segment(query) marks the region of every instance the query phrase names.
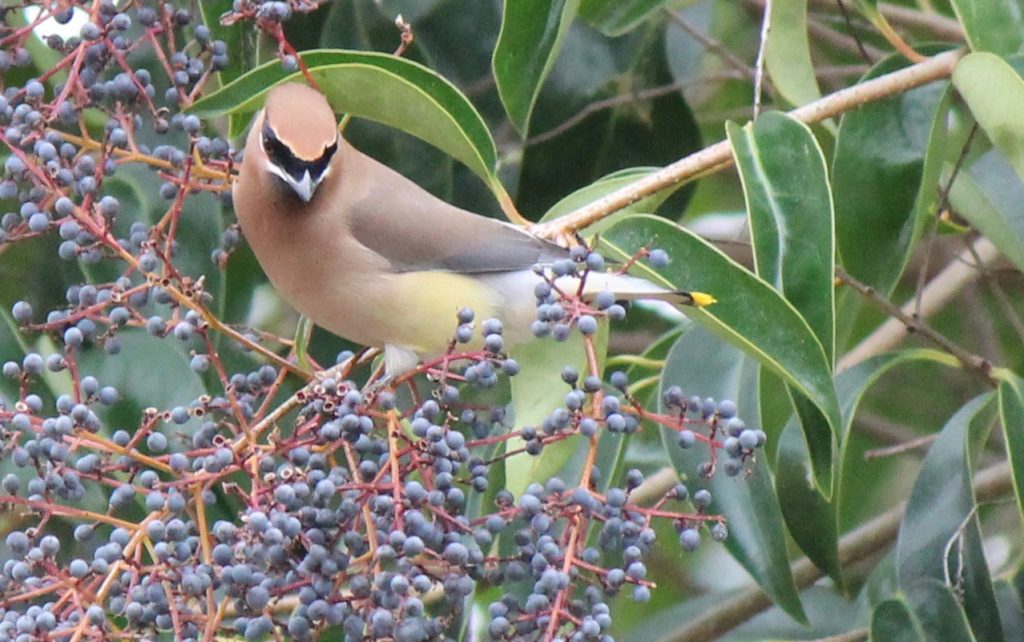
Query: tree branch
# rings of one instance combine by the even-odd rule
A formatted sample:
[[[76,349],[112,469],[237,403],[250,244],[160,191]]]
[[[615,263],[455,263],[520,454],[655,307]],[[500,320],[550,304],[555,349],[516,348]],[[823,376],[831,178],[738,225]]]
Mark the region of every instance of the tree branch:
[[[726,166],[732,162],[731,147],[726,139],[705,148],[609,194],[559,219],[535,226],[532,231],[541,236],[555,237],[582,229],[648,196],[693,178],[709,170]],[[957,50],[943,53],[895,72],[878,77],[836,92],[788,113],[792,117],[805,123],[813,123],[837,116],[861,105],[888,97],[948,76],[964,52]]]
[[[662,642],[707,642],[725,633],[772,606],[772,602],[760,588],[752,586],[732,598],[712,607],[665,638]],[[844,567],[853,562],[868,558],[890,546],[896,538],[906,507],[904,503],[876,517],[842,537],[839,543],[840,564]],[[1012,492],[1013,482],[1009,464],[1004,462],[979,471],[974,477],[973,489],[978,502],[989,502]],[[825,574],[804,557],[790,566],[798,589],[806,588],[822,578]]]

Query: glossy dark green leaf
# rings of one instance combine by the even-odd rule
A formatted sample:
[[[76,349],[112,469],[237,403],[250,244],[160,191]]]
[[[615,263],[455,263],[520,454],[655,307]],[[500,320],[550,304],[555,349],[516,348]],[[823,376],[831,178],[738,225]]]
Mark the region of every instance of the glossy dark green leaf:
[[[974,456],[986,440],[991,429],[996,409],[991,393],[986,393],[969,402],[949,420],[930,449],[912,489],[897,540],[896,563],[900,587],[910,595],[923,579],[954,583],[958,588],[971,628],[979,639],[996,642],[1002,640],[1002,632],[991,579],[981,545],[981,535],[975,512],[976,506],[972,486],[972,463]]]
[[[921,223],[914,212],[917,195],[922,186],[925,152],[935,126],[935,114],[945,88],[945,82],[937,81],[881,100],[868,103],[844,114],[840,125],[832,168],[833,194],[835,205],[837,247],[842,264],[853,276],[887,294],[898,280],[920,231]],[[909,64],[901,55],[894,55],[875,65],[865,78],[873,78],[899,69]],[[922,47],[924,53],[935,52]]]
[[[680,3],[676,0],[582,0],[579,9],[579,14],[582,19],[606,35],[615,37],[632,30],[665,7],[670,5],[677,8]]]
[[[1000,579],[995,581],[994,588],[999,609],[1003,630],[1003,636],[1005,640],[1019,640],[1024,639],[1024,603],[1015,586],[1006,580]]]
[[[776,91],[792,105],[799,106],[820,98],[821,94],[816,79],[815,69],[810,53],[807,19],[807,0],[775,0],[771,6],[770,23],[765,50],[765,67]]]
[[[749,217],[756,270],[759,276],[773,285],[799,311],[815,333],[831,362],[834,348],[834,265],[835,245],[832,201],[824,155],[808,127],[784,114],[774,112],[761,115],[755,122],[742,127],[727,122],[727,133],[743,186]]]
[[[837,509],[839,516],[844,515],[845,503],[855,501],[849,494],[848,488],[852,483],[850,476],[855,475],[859,465],[857,461],[852,459],[852,450],[848,447],[850,443],[850,433],[861,399],[868,389],[886,373],[897,366],[914,361],[926,361],[953,368],[959,367],[959,363],[947,353],[926,349],[912,349],[887,353],[870,358],[840,373],[835,380],[843,419],[840,441],[838,502]]]
[[[612,41],[582,24],[577,24],[569,31],[562,53],[538,99],[530,131],[544,137],[528,140],[522,154],[515,194],[520,210],[532,219],[538,218],[573,191],[585,189],[619,170],[666,165],[702,147],[701,133],[695,117],[681,92],[670,92],[645,100],[633,100],[629,92],[673,84],[664,47],[664,30],[653,32],[646,26]],[[660,208],[675,220],[694,189],[693,183],[683,186]],[[515,165],[505,165],[509,171],[516,169]],[[581,68],[588,69],[586,74],[579,74]],[[592,109],[603,103],[607,108]],[[630,85],[622,86],[628,76]]]
[[[968,44],[973,51],[988,51],[1002,55],[1007,55],[1020,52],[1024,46],[1024,7],[1019,0],[951,0],[951,4],[963,28]]]
[[[1020,515],[1024,516],[1024,381],[1015,375],[1007,373],[1000,381],[998,390],[1000,417],[1005,435],[1005,446],[1012,473],[1017,504]]]
[[[695,234],[681,227],[651,216],[638,215],[626,219],[605,231],[602,240],[618,249],[618,257],[631,255],[639,248],[652,243],[667,250],[673,262],[660,273],[676,288],[706,292],[717,298],[718,302],[706,308],[687,308],[687,315],[708,328],[779,374],[791,385],[813,401],[827,419],[830,431],[805,435],[810,447],[816,484],[827,497],[831,494],[833,449],[840,416],[828,360],[812,331],[798,312],[771,287]]]
[[[956,93],[951,84],[946,84],[940,99],[935,108],[923,164],[920,184],[908,222],[916,226],[915,236],[930,219],[935,219],[946,204],[941,201],[942,195],[948,186],[948,176],[970,137],[970,127],[959,126],[956,108]]]
[[[841,587],[843,583],[838,547],[838,528],[834,503],[826,500],[815,486],[808,450],[799,421],[795,417],[786,426],[778,440],[775,470],[775,484],[778,491],[781,512],[790,533],[800,548],[817,567],[827,574]]]
[[[1024,178],[1024,114],[1019,107],[1024,101],[1024,81],[1015,69],[999,56],[989,53],[971,53],[958,62],[952,77],[953,83],[967,104],[971,112],[986,135],[1014,168],[1019,176]]]
[[[767,368],[762,367],[760,374],[759,387],[759,406],[761,415],[760,420],[761,429],[765,431],[768,437],[766,448],[767,458],[774,469],[779,442],[783,431],[787,425],[794,410],[784,380]]]
[[[942,581],[931,578],[923,578],[918,580],[904,590],[907,601],[911,606],[924,634],[924,639],[930,642],[972,642],[979,640],[986,642],[999,638],[977,638],[971,633],[963,607]]]
[[[927,642],[919,622],[907,602],[901,596],[883,601],[876,606],[872,612],[870,631],[870,639],[874,642]]]
[[[493,58],[494,75],[500,96],[512,123],[524,138],[529,128],[530,116],[539,92],[559,52],[564,37],[576,14],[580,0],[505,0],[501,29]]]
[[[702,480],[698,472],[699,466],[710,458],[708,448],[700,444],[685,450],[679,447],[676,432],[662,428],[664,446],[674,466],[687,481],[691,494],[700,486],[707,486],[714,500],[708,512],[725,514],[729,531],[725,546],[779,607],[799,621],[807,621],[789,566],[783,522],[771,475],[765,461],[755,461],[748,476],[738,479],[730,478],[720,469],[709,481]],[[757,364],[738,349],[722,342],[705,328],[695,327],[682,335],[670,351],[662,378],[661,389],[680,384],[688,395],[735,400],[740,416],[757,417]]]
[[[500,187],[494,174],[496,152],[489,131],[477,111],[461,92],[438,74],[418,63],[381,53],[338,50],[315,50],[302,53],[302,58],[335,110],[395,127],[430,143],[462,162],[497,191]],[[207,116],[229,113],[248,113],[259,108],[267,91],[278,83],[300,78],[302,74],[285,72],[278,61],[272,61],[251,71],[198,101],[191,107],[194,113]]]
[[[848,493],[849,475],[854,475],[857,467],[849,458],[849,433],[862,395],[886,372],[897,365],[917,360],[933,361],[955,367],[956,362],[946,354],[929,350],[908,350],[877,356],[839,374],[836,380],[836,385],[842,416],[837,474],[838,488],[834,501],[827,500],[814,485],[810,472],[810,460],[805,441],[799,437],[798,417],[794,417],[787,425],[779,440],[776,464],[776,485],[780,492],[780,503],[787,526],[795,541],[811,560],[839,584],[843,584],[839,565],[838,530],[840,511]],[[803,421],[815,421],[816,409],[807,407],[806,401],[793,399]]]

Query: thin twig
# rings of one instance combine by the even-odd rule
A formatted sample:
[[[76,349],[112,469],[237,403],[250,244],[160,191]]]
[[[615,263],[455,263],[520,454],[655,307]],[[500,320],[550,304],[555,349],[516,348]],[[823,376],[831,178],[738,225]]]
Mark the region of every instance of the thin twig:
[[[837,30],[813,17],[809,17],[807,25],[809,35],[815,40],[821,42],[826,51],[840,53],[863,58],[862,49],[873,59],[879,59],[885,56],[885,51],[862,42],[858,38],[850,36]]]
[[[649,100],[681,91],[696,81],[681,81],[658,87],[614,96],[588,104],[578,112],[557,126],[549,130],[531,137],[525,141],[526,147],[542,143],[552,139],[560,135],[579,124],[595,113],[622,105]]]
[[[709,51],[717,56],[730,66],[739,71],[749,78],[753,79],[754,73],[746,63],[734,54],[720,42],[697,29],[686,20],[678,10],[667,10],[670,19]]]
[[[963,41],[964,37],[962,28],[956,20],[937,13],[927,12],[886,2],[880,2],[878,7],[883,16],[892,23],[899,24],[909,28],[923,29],[929,31],[935,36],[942,39],[957,41]],[[810,4],[813,9],[821,9],[831,11],[837,11],[836,0],[811,0]]]
[[[844,21],[852,37],[855,41],[862,58],[871,65],[874,61],[865,48],[864,44],[854,28],[849,14],[843,0],[835,0]]]
[[[999,258],[999,251],[988,239],[978,238],[968,251],[962,252],[941,272],[920,290],[920,315],[916,317],[912,314],[916,306],[916,298],[909,301],[900,308],[895,308],[900,314],[886,321],[840,359],[836,367],[837,372],[847,369],[871,357],[884,352],[897,345],[906,335],[908,325],[902,319],[922,321],[944,306],[968,284],[976,280],[983,274],[983,270]],[[972,253],[977,253],[977,262],[973,264],[968,261]]]
[[[908,313],[881,295],[873,288],[861,282],[840,268],[836,268],[836,273],[841,281],[851,287],[867,300],[891,317],[903,324],[905,328],[916,333],[957,358],[966,369],[984,379],[988,383],[994,386],[995,382],[991,374],[992,365],[989,361],[960,347],[945,336],[932,328],[921,319]]]

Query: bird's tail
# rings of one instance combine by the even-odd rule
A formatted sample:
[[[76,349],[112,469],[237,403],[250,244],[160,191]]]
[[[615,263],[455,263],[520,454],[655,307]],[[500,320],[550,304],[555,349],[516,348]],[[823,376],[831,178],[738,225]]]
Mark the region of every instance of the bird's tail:
[[[701,307],[713,304],[717,301],[712,295],[700,292],[677,290],[670,289],[642,278],[623,274],[592,272],[588,274],[584,294],[593,296],[602,291],[612,291],[619,300],[640,300],[644,299],[661,300],[676,305],[685,305]]]

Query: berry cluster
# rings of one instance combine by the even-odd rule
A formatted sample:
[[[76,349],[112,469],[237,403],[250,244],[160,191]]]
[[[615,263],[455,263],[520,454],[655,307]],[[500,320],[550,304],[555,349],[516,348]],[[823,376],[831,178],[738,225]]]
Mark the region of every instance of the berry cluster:
[[[201,22],[192,3],[53,2],[24,28],[0,27],[0,74],[22,72],[32,64],[27,42],[42,23],[87,17],[77,36],[45,39],[57,58],[52,67],[21,83],[7,82],[0,98],[0,142],[8,152],[0,185],[0,243],[43,247],[86,275],[56,298],[40,294],[12,303],[10,314],[30,349],[2,365],[0,416],[0,509],[9,517],[0,583],[0,640],[212,639],[231,631],[252,641],[269,637],[312,640],[329,630],[340,639],[445,640],[460,635],[474,591],[501,586],[485,629],[491,639],[609,640],[612,617],[607,598],[624,590],[644,602],[653,586],[643,560],[655,544],[653,519],[671,520],[684,550],[694,550],[705,531],[718,540],[727,534],[722,517],[709,514],[710,494],[680,485],[641,506],[631,494],[645,482],[640,472],[601,471],[593,459],[602,433],[633,433],[647,421],[679,432],[681,443],[705,442],[711,451],[710,476],[719,449],[727,452],[726,472],[734,475],[763,443],[763,433],[744,428],[730,402],[707,405],[668,391],[665,416],[648,411],[631,394],[627,374],[616,371],[604,382],[592,346],[600,318],[622,319],[627,311],[608,293],[584,297],[586,275],[607,269],[603,257],[581,247],[542,274],[534,333],[563,340],[579,332],[590,356],[586,371],[564,370],[565,401],[538,426],[512,426],[499,385],[523,369],[505,353],[504,327],[496,320],[477,321],[471,309],[459,311],[449,352],[392,382],[373,379],[371,355],[343,353],[333,368],[301,367],[292,341],[224,322],[208,272],[228,265],[241,237],[233,224],[199,248],[185,246],[186,204],[214,195],[227,204],[235,150],[187,109],[235,54]],[[205,390],[157,407],[131,386],[112,386],[110,373],[133,364],[160,370],[141,347],[163,341],[186,360]],[[541,456],[550,443],[573,439],[587,458],[581,476],[532,484],[518,498],[502,488],[507,458]],[[238,0],[222,23],[248,22],[277,40],[282,63],[289,70],[302,66],[279,24],[318,3],[304,0],[257,2]],[[118,178],[142,175],[141,167],[156,173],[154,216],[124,194]],[[654,266],[667,263],[667,255],[655,249],[645,255]]]

